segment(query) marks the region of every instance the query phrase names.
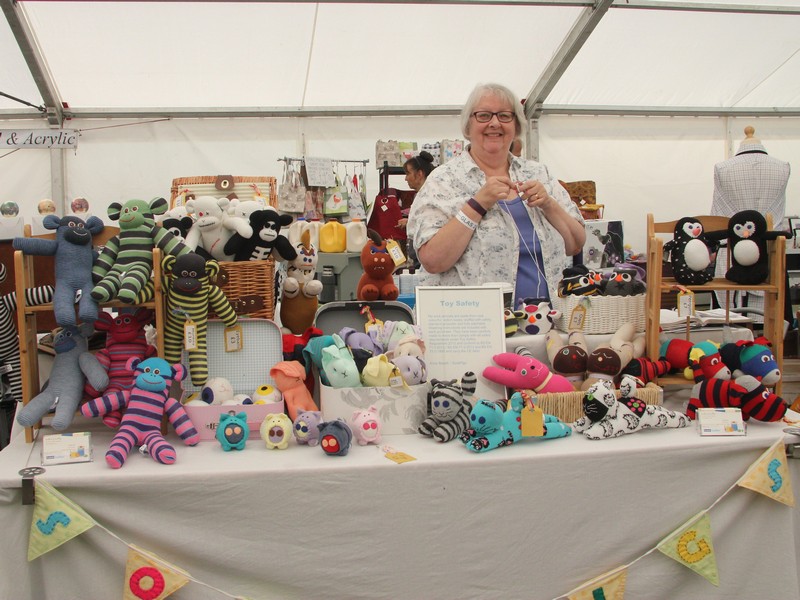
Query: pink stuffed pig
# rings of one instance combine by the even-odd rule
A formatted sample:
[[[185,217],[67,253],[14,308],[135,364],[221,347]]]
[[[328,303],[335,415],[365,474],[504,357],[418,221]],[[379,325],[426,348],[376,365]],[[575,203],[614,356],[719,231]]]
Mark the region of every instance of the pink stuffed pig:
[[[379,417],[377,408],[374,405],[365,410],[358,410],[354,411],[351,421],[352,425],[352,430],[358,444],[363,446],[369,444],[380,444],[382,438],[381,433],[382,424]]]

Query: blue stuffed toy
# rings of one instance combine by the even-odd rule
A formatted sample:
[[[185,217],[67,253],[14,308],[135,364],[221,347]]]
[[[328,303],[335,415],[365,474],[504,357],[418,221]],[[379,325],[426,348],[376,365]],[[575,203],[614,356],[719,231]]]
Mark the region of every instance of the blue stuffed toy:
[[[502,400],[494,402],[483,400],[477,401],[470,414],[470,428],[464,431],[460,438],[467,448],[475,452],[483,452],[496,448],[513,444],[522,438],[522,412],[525,402],[520,392],[515,392],[508,401]],[[551,439],[570,436],[572,431],[570,426],[561,422],[557,417],[550,415],[544,415],[544,426],[543,435],[537,436],[541,439]]]
[[[244,411],[235,415],[232,411],[229,413],[221,413],[216,433],[216,438],[225,452],[232,450],[244,450],[249,434],[249,427],[247,423],[247,415]]]
[[[320,446],[325,453],[330,456],[345,456],[349,451],[352,441],[353,436],[352,431],[345,421],[341,419],[320,423],[319,427],[320,441]]]
[[[81,292],[78,315],[83,323],[94,323],[98,315],[98,303],[90,296],[93,287],[92,272],[94,253],[92,246],[92,237],[104,229],[103,221],[94,215],[85,222],[77,216],[58,217],[54,215],[48,215],[43,220],[43,226],[47,229],[56,231],[56,239],[18,237],[13,240],[14,249],[21,250],[24,254],[55,257],[55,293],[53,301],[53,308],[56,321],[60,326],[77,325],[74,306],[77,292]]]

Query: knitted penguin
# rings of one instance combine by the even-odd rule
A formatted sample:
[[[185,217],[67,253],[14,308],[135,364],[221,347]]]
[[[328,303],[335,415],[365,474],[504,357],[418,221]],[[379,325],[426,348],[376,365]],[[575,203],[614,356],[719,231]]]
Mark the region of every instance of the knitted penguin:
[[[719,247],[719,242],[705,235],[702,223],[698,219],[691,217],[685,217],[677,221],[674,230],[674,237],[664,245],[664,253],[668,253],[674,276],[677,282],[684,285],[699,285],[713,280],[716,254]]]
[[[755,210],[745,210],[737,213],[730,217],[727,231],[728,249],[731,265],[725,275],[726,279],[744,285],[757,285],[767,280],[769,275],[769,267],[767,247],[767,242],[781,236],[790,237],[790,233],[779,231],[768,231],[765,217],[759,212]]]

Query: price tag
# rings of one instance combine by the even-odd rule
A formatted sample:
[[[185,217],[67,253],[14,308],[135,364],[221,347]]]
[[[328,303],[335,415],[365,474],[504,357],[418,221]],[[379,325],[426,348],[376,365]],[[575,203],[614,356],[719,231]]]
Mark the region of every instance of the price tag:
[[[184,324],[184,348],[188,351],[197,350],[197,329],[196,325],[192,319],[188,318],[187,319]]]
[[[387,249],[396,266],[406,263],[406,259],[397,241],[391,239],[387,241]]]
[[[404,387],[405,383],[403,377],[399,375],[394,375],[389,377],[389,383],[390,387],[397,388]]]
[[[678,293],[677,298],[677,308],[678,316],[682,318],[687,318],[693,316],[695,313],[694,292],[690,290],[686,290]]]
[[[521,435],[524,437],[542,437],[544,434],[544,414],[542,409],[535,405],[524,407],[521,413]]]
[[[568,331],[579,331],[583,330],[586,321],[587,309],[583,302],[581,302],[573,309],[571,313],[568,327]]]
[[[225,329],[224,334],[225,352],[235,352],[243,349],[243,334],[241,326],[237,324],[237,325]]]

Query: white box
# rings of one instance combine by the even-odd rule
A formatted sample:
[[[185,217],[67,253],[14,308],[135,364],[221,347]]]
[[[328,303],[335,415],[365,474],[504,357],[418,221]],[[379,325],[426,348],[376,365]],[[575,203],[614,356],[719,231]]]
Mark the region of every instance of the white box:
[[[43,436],[41,451],[42,466],[59,464],[89,462],[93,460],[91,433],[87,432],[52,434]]]
[[[697,429],[701,436],[739,436],[746,435],[746,424],[743,422],[741,408],[726,407],[722,408],[701,408],[697,409]]]
[[[405,388],[381,387],[335,388],[320,384],[320,408],[325,421],[341,418],[350,424],[354,411],[366,409],[374,405],[378,410],[382,426],[381,432],[386,435],[401,434],[416,434],[418,426],[427,415],[427,395],[429,387],[426,383]]]

